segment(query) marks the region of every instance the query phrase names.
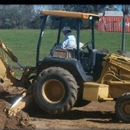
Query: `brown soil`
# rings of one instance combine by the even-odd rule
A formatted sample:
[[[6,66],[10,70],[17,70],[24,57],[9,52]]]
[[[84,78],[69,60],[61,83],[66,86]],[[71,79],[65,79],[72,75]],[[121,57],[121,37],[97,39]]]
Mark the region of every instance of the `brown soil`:
[[[8,85],[4,84],[0,84],[0,129],[5,130],[11,130],[22,129],[20,130],[24,129],[28,129],[32,130],[36,128],[35,125],[29,123],[29,121],[30,119],[28,114],[22,111],[18,113],[15,117],[8,117],[6,113],[5,111],[4,113],[4,111],[7,106],[8,109],[15,100],[17,96],[18,98],[18,94],[20,94],[23,90],[22,88],[18,88],[11,86],[10,88]]]
[[[12,117],[8,118],[5,112],[3,111],[5,107],[9,107],[15,100],[15,98],[19,96],[17,95],[23,91],[23,89],[22,88],[10,87],[5,84],[1,84],[0,87],[0,129],[6,130],[15,129],[27,129],[31,130],[36,129],[52,129],[50,130],[59,129],[84,129],[91,130],[89,129],[96,130],[102,129],[113,130],[111,129],[120,130],[130,130],[130,124],[119,122],[115,115],[114,110],[115,101],[109,101],[100,103],[98,102],[92,102],[84,107],[74,108],[69,112],[64,114],[65,115],[55,116],[49,115],[49,114],[42,111],[34,102],[29,105],[22,111],[18,113],[16,117]]]

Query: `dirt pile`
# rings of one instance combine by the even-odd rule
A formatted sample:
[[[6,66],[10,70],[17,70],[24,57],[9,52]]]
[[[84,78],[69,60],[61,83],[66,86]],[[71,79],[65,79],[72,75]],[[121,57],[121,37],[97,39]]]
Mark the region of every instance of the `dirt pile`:
[[[29,124],[29,118],[28,114],[22,111],[19,112],[16,117],[7,117],[6,112],[5,114],[4,110],[6,107],[10,107],[10,106],[15,100],[15,99],[19,93],[20,93],[24,90],[22,88],[10,87],[5,84],[0,84],[0,118],[1,116],[0,121],[0,129],[4,130],[19,129],[25,129],[34,130],[36,128],[33,124]]]

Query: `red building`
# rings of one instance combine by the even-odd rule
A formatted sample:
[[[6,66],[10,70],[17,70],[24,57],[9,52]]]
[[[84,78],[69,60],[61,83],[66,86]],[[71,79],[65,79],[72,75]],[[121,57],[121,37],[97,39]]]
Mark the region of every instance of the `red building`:
[[[122,32],[122,26],[123,16],[122,11],[105,11],[105,14],[101,14],[100,12],[99,16],[100,14],[100,19],[98,23],[98,31],[102,31],[113,32]],[[125,28],[126,26],[126,32],[130,32],[130,16],[127,16],[126,19]]]

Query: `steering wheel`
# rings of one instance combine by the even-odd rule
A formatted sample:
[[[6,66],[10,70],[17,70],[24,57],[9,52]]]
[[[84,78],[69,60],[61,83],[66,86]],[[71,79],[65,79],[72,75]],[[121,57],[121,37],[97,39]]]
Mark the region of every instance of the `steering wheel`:
[[[87,48],[89,53],[91,53],[93,50],[92,45],[92,41],[88,41],[90,42],[85,43],[83,47],[81,48],[83,49]]]

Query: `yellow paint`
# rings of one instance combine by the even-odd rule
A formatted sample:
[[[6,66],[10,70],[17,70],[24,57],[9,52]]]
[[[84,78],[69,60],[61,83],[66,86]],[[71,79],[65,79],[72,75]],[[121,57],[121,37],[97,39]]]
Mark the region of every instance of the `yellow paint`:
[[[98,18],[99,18],[99,15],[91,13],[76,12],[69,11],[55,10],[43,10],[39,13],[42,15],[50,15],[60,17],[64,17],[77,18],[85,19],[89,19],[90,15],[91,16]]]
[[[84,83],[83,98],[84,100],[93,101],[103,100],[103,98],[108,98],[109,92],[109,85],[96,83],[92,82],[86,82]]]

